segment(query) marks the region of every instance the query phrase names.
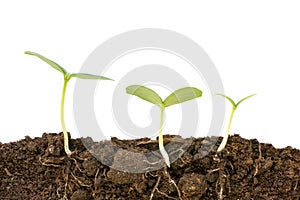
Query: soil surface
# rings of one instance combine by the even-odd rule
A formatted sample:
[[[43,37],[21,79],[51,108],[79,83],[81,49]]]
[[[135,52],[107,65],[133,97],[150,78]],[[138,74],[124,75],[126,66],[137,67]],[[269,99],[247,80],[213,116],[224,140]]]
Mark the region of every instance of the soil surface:
[[[217,148],[223,138],[195,138],[183,139],[177,136],[164,136],[165,146],[171,141],[176,144],[167,149],[172,163],[169,169],[163,162],[158,170],[151,171],[147,164],[153,164],[150,157],[143,166],[138,166],[149,170],[142,173],[132,173],[116,170],[114,166],[128,166],[137,167],[133,156],[130,163],[126,158],[131,158],[128,152],[150,152],[158,149],[158,142],[146,138],[135,140],[121,140],[114,138],[108,141],[94,142],[90,139],[70,139],[70,149],[75,152],[69,157],[64,153],[62,134],[45,134],[41,137],[32,139],[28,137],[19,141],[0,145],[0,199],[15,200],[32,200],[47,199],[80,200],[122,199],[139,200],[173,199],[192,200],[196,199],[213,200],[221,199],[242,200],[278,199],[282,200],[299,199],[300,195],[300,151],[290,147],[278,149],[269,144],[260,143],[255,139],[250,140],[244,139],[237,135],[230,136],[226,147],[222,152],[216,153]],[[85,147],[81,141],[99,149],[94,151],[107,164],[111,164],[111,168],[97,160]],[[177,149],[182,150],[179,158],[172,158],[171,152]],[[190,142],[186,149],[176,146],[178,144],[184,144]],[[217,140],[216,146],[212,143]]]

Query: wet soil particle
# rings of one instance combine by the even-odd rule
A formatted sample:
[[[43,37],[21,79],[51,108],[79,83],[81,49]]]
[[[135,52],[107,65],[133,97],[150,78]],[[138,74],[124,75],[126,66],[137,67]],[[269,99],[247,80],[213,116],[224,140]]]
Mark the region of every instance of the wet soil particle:
[[[158,142],[147,138],[132,140],[121,140],[114,138],[108,141],[94,142],[91,138],[77,139],[70,140],[70,149],[74,152],[71,157],[66,156],[63,149],[63,135],[51,133],[38,138],[25,137],[25,139],[15,142],[0,144],[0,200],[38,200],[42,199],[85,200],[119,199],[130,200],[196,199],[213,200],[247,200],[252,199],[259,200],[268,199],[289,200],[300,199],[300,151],[290,147],[278,149],[269,144],[260,143],[255,139],[248,140],[236,135],[230,136],[226,148],[218,154],[216,150],[222,138],[213,137],[184,139],[177,136],[168,135],[164,137],[164,142],[172,163],[170,168],[166,167],[159,154],[148,154],[158,150]],[[129,170],[151,169],[149,163],[157,163],[158,170],[145,170],[141,173],[133,173]],[[88,151],[86,147],[93,147],[92,152]],[[140,159],[145,159],[144,163],[136,162]]]

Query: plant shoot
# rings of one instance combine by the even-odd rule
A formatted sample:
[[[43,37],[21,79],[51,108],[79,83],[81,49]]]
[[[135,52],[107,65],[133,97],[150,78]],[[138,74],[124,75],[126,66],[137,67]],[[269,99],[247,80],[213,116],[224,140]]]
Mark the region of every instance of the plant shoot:
[[[225,95],[221,94],[217,94],[217,95],[222,96],[228,100],[232,105],[232,109],[229,120],[226,131],[225,136],[224,136],[222,141],[220,145],[217,150],[217,152],[218,152],[222,151],[225,147],[226,146],[230,131],[230,129],[232,122],[233,117],[238,106],[239,105],[244,101],[250,98],[251,97],[256,95],[257,94],[253,94],[246,97],[242,99],[236,103],[229,97]]]
[[[69,80],[73,77],[79,78],[82,79],[87,79],[106,80],[112,80],[112,79],[105,77],[91,74],[81,73],[69,73],[62,67],[53,61],[37,53],[26,51],[25,54],[35,56],[42,60],[48,64],[53,68],[62,73],[64,78],[64,82],[62,91],[61,104],[60,116],[61,120],[61,124],[63,132],[64,140],[64,149],[67,155],[70,156],[71,154],[71,152],[69,148],[68,134],[66,129],[64,117],[64,111],[65,97],[67,85]]]
[[[165,108],[173,105],[182,103],[202,96],[202,91],[196,88],[192,87],[187,87],[179,89],[170,94],[164,101],[161,98],[156,92],[151,89],[144,86],[138,85],[131,85],[126,88],[126,92],[129,94],[134,95],[142,99],[160,107],[160,117],[159,138],[159,149],[164,160],[168,167],[170,167],[170,164],[169,157],[164,147],[163,140],[162,128],[163,126],[163,120]]]

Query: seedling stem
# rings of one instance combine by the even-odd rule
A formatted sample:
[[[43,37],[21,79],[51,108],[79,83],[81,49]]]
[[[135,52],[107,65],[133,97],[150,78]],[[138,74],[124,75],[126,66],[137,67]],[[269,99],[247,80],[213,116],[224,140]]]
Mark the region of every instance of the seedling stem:
[[[160,122],[159,137],[159,148],[162,155],[168,167],[170,167],[170,163],[168,154],[165,149],[164,146],[163,139],[163,135],[162,130],[164,118],[164,112],[165,108],[163,107],[161,107],[160,118]]]
[[[62,92],[61,105],[61,122],[64,138],[64,149],[67,155],[71,155],[71,152],[69,148],[68,135],[66,128],[64,117],[64,110],[65,98],[66,90],[68,82],[71,79],[68,77],[64,77],[64,83]]]
[[[225,97],[232,105],[232,109],[229,120],[226,131],[225,136],[224,136],[222,141],[220,145],[217,150],[217,152],[218,152],[222,151],[225,147],[227,143],[230,132],[230,128],[232,123],[233,117],[237,108],[239,104],[247,99],[249,99],[251,97],[256,95],[257,94],[253,94],[246,97],[242,99],[237,103],[236,103],[229,97],[222,94],[217,94],[217,95]]]

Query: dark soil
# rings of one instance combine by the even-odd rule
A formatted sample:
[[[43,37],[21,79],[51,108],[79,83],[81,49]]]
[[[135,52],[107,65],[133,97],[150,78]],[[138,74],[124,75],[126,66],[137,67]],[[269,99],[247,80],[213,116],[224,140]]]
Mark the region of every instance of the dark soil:
[[[36,200],[43,199],[85,200],[92,199],[98,200],[103,199],[128,199],[132,200],[155,199],[205,199],[209,200],[224,199],[233,200],[237,199],[254,200],[267,199],[279,199],[286,200],[300,198],[300,151],[289,147],[282,149],[276,149],[270,144],[259,143],[256,139],[246,140],[237,135],[231,136],[225,149],[220,153],[216,153],[216,149],[221,141],[221,137],[211,151],[205,149],[211,145],[213,138],[197,138],[183,139],[177,136],[165,136],[165,143],[174,139],[179,143],[189,139],[192,143],[178,160],[172,163],[170,168],[163,167],[158,170],[137,174],[119,171],[102,164],[84,147],[80,139],[70,140],[70,149],[75,152],[71,157],[67,157],[63,150],[63,139],[61,134],[45,134],[40,138],[31,139],[27,137],[23,140],[6,144],[0,144],[0,199]],[[97,144],[90,141],[92,145],[102,146],[102,151],[112,151],[104,159],[106,163],[111,163],[113,167],[117,162],[122,162],[125,151],[106,148],[113,144],[125,150],[136,152],[148,152],[158,148],[158,143],[149,139],[129,140],[120,140],[113,138],[109,141],[103,141]],[[97,154],[102,155],[100,150]]]

